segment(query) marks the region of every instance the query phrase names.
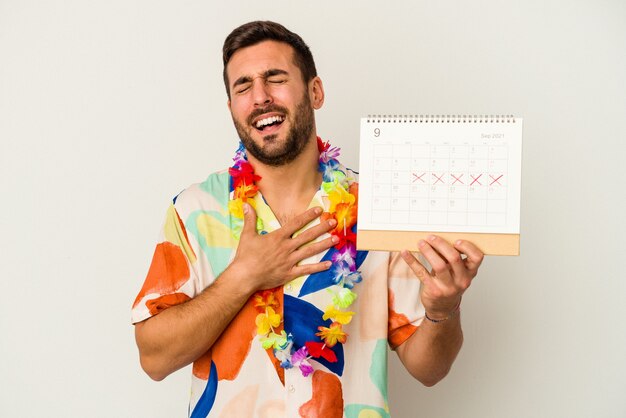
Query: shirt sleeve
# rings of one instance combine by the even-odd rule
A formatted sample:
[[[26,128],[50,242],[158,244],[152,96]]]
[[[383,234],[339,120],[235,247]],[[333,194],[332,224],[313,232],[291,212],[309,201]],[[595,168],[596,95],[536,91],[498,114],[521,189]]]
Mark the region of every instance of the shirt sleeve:
[[[424,308],[421,302],[420,293],[421,283],[405,261],[401,257],[399,252],[394,252],[390,255],[388,286],[388,343],[393,350],[406,341],[416,330],[421,323],[424,317]]]
[[[190,242],[185,226],[173,202],[168,209],[166,215],[145,281],[133,304],[131,312],[131,319],[133,324],[140,322],[159,313],[168,308],[186,302],[195,296],[197,277],[195,273],[195,266],[197,262],[196,254]]]

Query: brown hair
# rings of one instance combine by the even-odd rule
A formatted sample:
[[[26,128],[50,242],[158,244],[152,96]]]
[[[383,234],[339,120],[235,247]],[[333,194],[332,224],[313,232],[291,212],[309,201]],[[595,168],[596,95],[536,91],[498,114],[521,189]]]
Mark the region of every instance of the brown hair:
[[[227,65],[235,52],[240,49],[257,44],[266,40],[272,40],[285,43],[291,46],[294,51],[293,57],[294,63],[301,71],[304,82],[307,83],[318,74],[317,73],[313,57],[309,48],[300,36],[290,31],[280,24],[270,21],[254,21],[242,25],[232,31],[225,40],[223,47],[223,76],[227,94],[230,99],[229,82],[226,70]]]

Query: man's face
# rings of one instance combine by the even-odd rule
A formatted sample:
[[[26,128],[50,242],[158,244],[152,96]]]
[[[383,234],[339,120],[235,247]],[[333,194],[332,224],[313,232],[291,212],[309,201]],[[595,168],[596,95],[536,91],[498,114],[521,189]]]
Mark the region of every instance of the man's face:
[[[249,153],[262,163],[273,166],[279,166],[293,161],[302,151],[312,135],[314,127],[313,106],[308,86],[304,82],[300,71],[293,61],[293,48],[287,44],[274,41],[265,41],[258,44],[238,50],[232,57],[227,66],[227,71],[230,93],[229,107],[238,134]]]

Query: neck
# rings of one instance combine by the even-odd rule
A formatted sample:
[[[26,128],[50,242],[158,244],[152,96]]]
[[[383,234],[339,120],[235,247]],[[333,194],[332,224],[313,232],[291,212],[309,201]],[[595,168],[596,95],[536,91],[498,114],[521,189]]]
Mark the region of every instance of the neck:
[[[319,152],[317,146],[316,136],[314,133],[303,151],[294,161],[278,167],[270,166],[264,164],[255,159],[252,155],[248,154],[248,160],[261,179],[257,184],[266,201],[281,223],[306,210],[311,200],[319,188],[322,181],[322,175],[318,170]]]

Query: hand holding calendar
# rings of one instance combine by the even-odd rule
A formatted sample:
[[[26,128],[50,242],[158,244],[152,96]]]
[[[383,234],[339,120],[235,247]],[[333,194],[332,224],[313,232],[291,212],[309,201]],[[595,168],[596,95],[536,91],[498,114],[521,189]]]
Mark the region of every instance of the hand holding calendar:
[[[448,319],[458,311],[463,293],[467,290],[476,275],[483,259],[483,254],[478,248],[468,241],[457,241],[453,246],[439,237],[432,235],[425,240],[420,241],[418,245],[422,253],[432,267],[432,271],[427,270],[411,252],[404,251],[400,254],[422,283],[421,300],[431,321],[440,322]],[[466,258],[461,257],[460,254],[465,254]]]

